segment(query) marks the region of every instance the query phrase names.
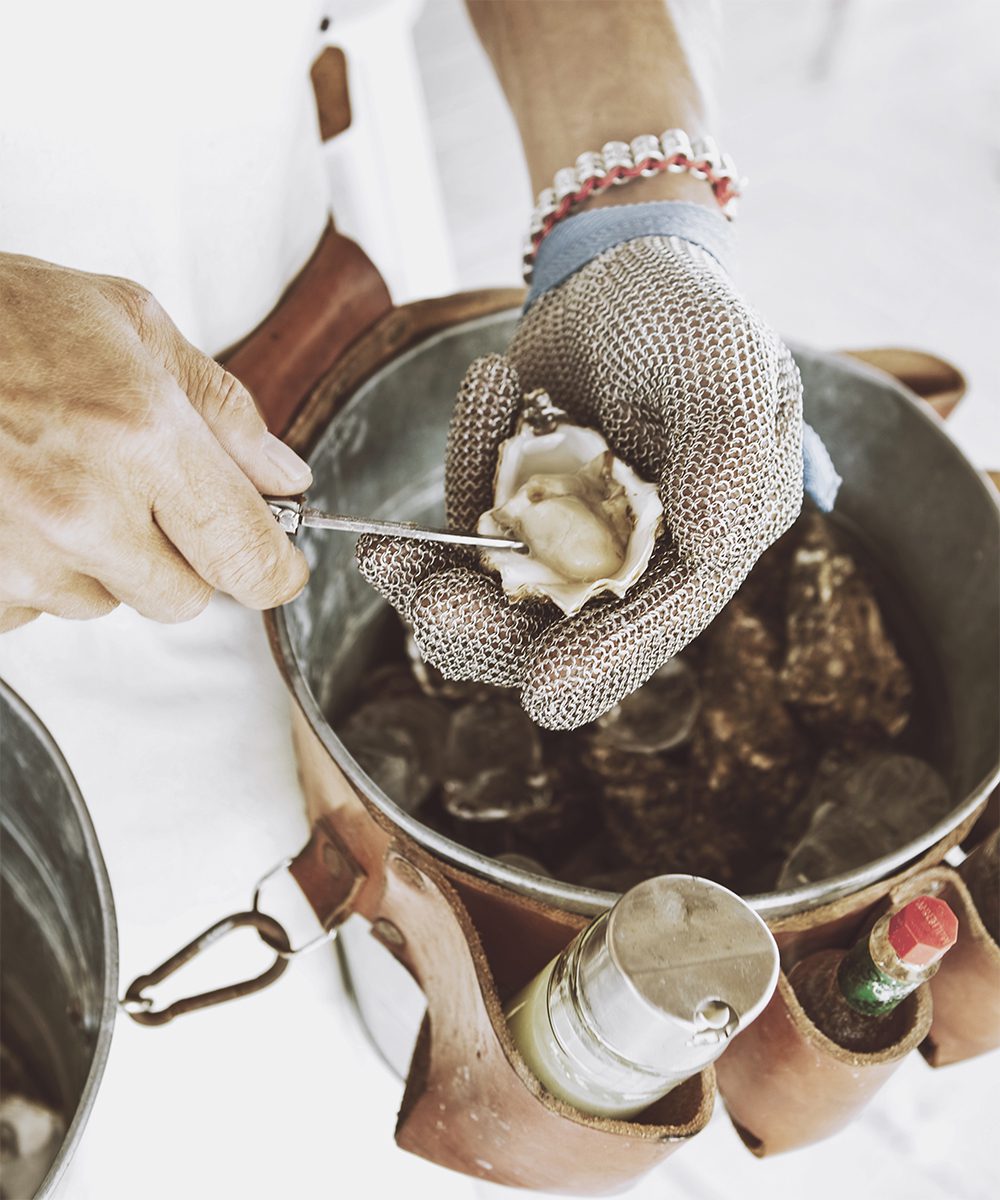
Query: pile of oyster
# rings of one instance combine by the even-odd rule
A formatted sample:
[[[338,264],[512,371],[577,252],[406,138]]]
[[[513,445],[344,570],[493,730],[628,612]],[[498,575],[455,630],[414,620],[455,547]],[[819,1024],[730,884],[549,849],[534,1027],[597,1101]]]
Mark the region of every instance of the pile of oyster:
[[[810,511],[761,559],[738,594],[701,636],[615,709],[591,725],[566,733],[539,729],[524,715],[515,691],[447,681],[424,662],[398,622],[385,661],[367,679],[350,717],[337,731],[364,768],[392,799],[430,826],[477,851],[566,882],[617,892],[652,874],[676,872],[702,874],[748,895],[830,877],[862,865],[930,828],[953,807],[946,784],[925,758],[944,757],[931,700],[936,688],[905,663],[855,548],[829,519]]]

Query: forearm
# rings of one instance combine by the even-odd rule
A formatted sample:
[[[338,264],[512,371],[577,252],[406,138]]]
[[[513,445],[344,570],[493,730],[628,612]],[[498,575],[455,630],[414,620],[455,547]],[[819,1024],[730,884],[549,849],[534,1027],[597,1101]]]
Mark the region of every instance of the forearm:
[[[607,141],[678,127],[695,137],[710,132],[712,74],[717,41],[717,11],[713,0],[467,0],[467,7],[483,45],[491,59],[518,126],[534,192],[550,184],[556,169],[571,164],[583,150],[598,149]],[[667,174],[629,188],[611,189],[592,204],[681,198],[713,205],[710,186],[685,174]]]

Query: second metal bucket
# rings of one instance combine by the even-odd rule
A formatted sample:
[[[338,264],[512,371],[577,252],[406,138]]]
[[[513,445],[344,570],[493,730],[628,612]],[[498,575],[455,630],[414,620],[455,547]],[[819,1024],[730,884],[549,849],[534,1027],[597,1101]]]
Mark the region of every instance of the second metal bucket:
[[[0,824],[2,828],[2,968],[0,978],[5,1093],[16,1092],[56,1113],[58,1122],[50,1143],[21,1156],[17,1147],[4,1165],[2,1182],[6,1196],[50,1197],[80,1138],[92,1108],[109,1050],[115,1014],[118,964],[115,916],[109,880],[90,818],[71,772],[44,726],[21,699],[0,680]]]

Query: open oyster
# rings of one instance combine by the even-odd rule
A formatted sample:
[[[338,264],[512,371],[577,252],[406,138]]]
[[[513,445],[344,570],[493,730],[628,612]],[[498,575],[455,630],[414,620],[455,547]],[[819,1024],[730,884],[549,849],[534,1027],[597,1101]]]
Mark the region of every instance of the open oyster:
[[[590,599],[607,591],[622,598],[645,570],[662,526],[662,507],[655,485],[643,481],[627,464],[615,457],[600,432],[568,423],[543,394],[534,394],[514,436],[502,443],[495,479],[494,508],[481,516],[476,530],[484,536],[508,536],[527,543],[529,553],[484,552],[484,560],[499,572],[505,591],[513,602],[533,597],[548,597],[571,617]]]

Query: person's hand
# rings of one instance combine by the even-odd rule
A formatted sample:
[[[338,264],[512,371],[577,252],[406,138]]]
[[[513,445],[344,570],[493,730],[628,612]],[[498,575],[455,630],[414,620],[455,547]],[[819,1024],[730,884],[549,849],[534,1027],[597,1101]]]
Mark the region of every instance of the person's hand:
[[[309,467],[268,432],[248,392],[220,366],[188,344],[150,294],[128,280],[76,272],[25,257],[0,255],[0,630],[13,628],[44,612],[75,619],[101,616],[121,602],[160,622],[185,621],[202,611],[215,587],[253,608],[268,608],[289,600],[302,589],[309,573],[304,558],[278,526],[260,494],[295,494],[311,483]]]
[[[565,618],[548,602],[510,604],[494,577],[470,560],[428,545],[366,537],[359,542],[359,568],[411,624],[422,655],[448,677],[521,687],[523,705],[538,725],[571,729],[604,714],[702,631],[734,594],[758,558],[794,521],[802,502],[801,380],[788,350],[737,294],[724,271],[704,251],[674,238],[648,236],[611,248],[540,298],[521,320],[507,360],[495,357],[474,362],[462,388],[450,429],[446,476],[447,521],[455,530],[473,531],[480,514],[493,506],[492,485],[499,444],[512,433],[523,391],[541,387],[578,423],[600,428],[617,454],[659,487],[667,528],[644,575],[621,601],[594,601],[575,617]]]

